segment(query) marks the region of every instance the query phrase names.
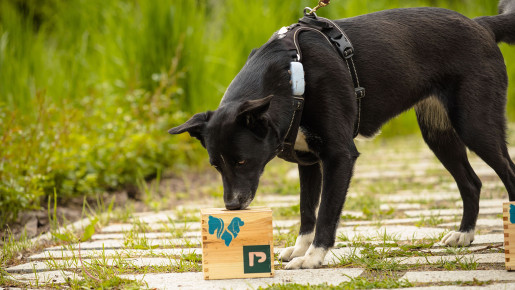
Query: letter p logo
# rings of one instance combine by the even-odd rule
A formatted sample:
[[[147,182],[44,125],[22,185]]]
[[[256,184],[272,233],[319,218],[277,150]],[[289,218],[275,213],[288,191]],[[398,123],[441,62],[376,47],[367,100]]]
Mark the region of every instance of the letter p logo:
[[[244,270],[244,274],[251,273],[271,273],[271,268],[270,245],[258,245],[254,246],[243,246]]]
[[[252,267],[254,266],[254,258],[255,256],[259,257],[259,260],[256,262],[258,263],[262,263],[266,261],[266,253],[262,252],[249,252],[249,266]]]

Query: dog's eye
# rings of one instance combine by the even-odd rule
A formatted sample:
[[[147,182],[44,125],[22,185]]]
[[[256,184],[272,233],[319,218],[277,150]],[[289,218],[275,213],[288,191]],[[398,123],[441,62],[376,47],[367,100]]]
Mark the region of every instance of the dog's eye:
[[[237,161],[237,165],[242,166],[246,164],[246,160],[242,160],[238,162]]]

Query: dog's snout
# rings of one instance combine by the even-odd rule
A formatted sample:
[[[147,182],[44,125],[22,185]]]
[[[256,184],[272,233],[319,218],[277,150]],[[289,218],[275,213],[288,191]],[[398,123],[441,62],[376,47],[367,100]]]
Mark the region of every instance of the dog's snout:
[[[236,198],[235,198],[230,201],[225,202],[226,209],[231,210],[237,210],[241,209],[241,205],[240,201]]]

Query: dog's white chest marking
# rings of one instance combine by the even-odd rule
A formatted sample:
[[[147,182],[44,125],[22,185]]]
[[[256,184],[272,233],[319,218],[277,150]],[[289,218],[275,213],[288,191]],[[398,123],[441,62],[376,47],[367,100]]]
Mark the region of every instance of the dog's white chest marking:
[[[306,141],[306,137],[304,133],[299,129],[296,139],[294,147],[295,150],[300,151],[309,152],[310,150],[308,145]]]

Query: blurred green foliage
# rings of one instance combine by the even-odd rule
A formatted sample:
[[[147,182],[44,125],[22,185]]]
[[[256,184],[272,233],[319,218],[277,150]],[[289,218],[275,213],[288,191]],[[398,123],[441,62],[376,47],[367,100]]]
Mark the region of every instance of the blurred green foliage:
[[[117,189],[126,184],[136,184],[136,179],[151,176],[166,168],[175,170],[205,157],[199,145],[187,136],[171,137],[166,134],[167,129],[186,120],[189,114],[202,110],[215,109],[229,83],[243,65],[251,49],[260,46],[279,28],[297,21],[304,7],[316,5],[316,0],[169,0],[151,1],[129,0],[5,0],[0,3],[0,225],[15,218],[20,211],[39,207],[41,200],[56,190],[61,198]],[[435,6],[450,8],[471,17],[496,14],[497,0],[345,0],[333,0],[330,6],[319,11],[319,15],[335,19],[396,7]],[[407,113],[384,128],[383,136],[417,132],[417,126],[413,113]],[[515,75],[515,49],[502,45],[510,77]],[[511,99],[507,110],[510,116],[515,116],[515,104]],[[510,86],[509,95],[514,96],[514,86]]]

